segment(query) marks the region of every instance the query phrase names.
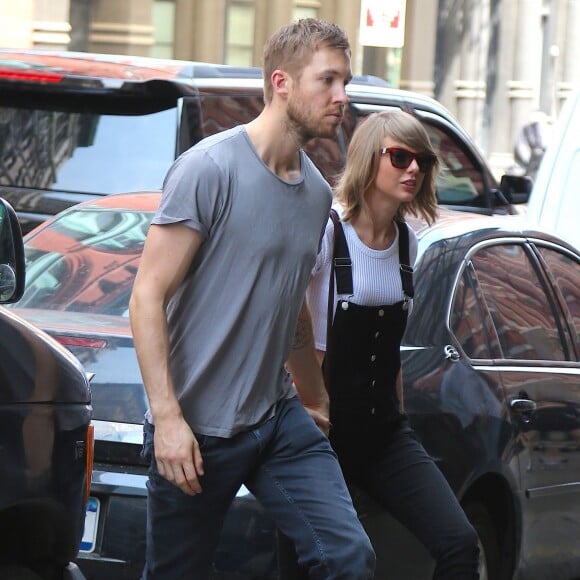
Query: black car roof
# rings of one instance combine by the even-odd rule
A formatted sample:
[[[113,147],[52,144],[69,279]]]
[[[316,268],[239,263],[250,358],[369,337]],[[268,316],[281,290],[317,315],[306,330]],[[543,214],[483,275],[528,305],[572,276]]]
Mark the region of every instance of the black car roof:
[[[93,95],[96,99],[111,97],[119,103],[125,98],[128,108],[133,108],[133,112],[145,112],[138,109],[138,101],[156,100],[155,108],[160,108],[159,101],[165,101],[167,107],[172,106],[179,97],[197,93],[197,88],[203,86],[235,87],[262,90],[262,69],[258,67],[244,67],[202,62],[121,55],[26,49],[0,49],[0,101],[5,104],[16,103],[20,106],[34,106],[41,93],[46,106],[50,106],[51,99],[57,102],[68,95],[73,97],[82,96],[85,104],[79,106],[98,106],[100,101],[88,103]],[[391,86],[385,80],[371,75],[354,76],[352,84],[384,88]]]
[[[0,103],[35,107],[41,94],[46,107],[53,99],[57,104],[62,97],[83,98],[83,103],[79,107],[99,108],[102,98],[109,97],[121,105],[125,101],[128,114],[143,112],[138,108],[150,106],[145,102],[139,105],[139,101],[156,101],[155,109],[174,106],[176,99],[184,96],[198,94],[198,90],[216,88],[262,91],[262,70],[258,67],[242,67],[202,62],[119,55],[28,49],[0,49]],[[375,104],[379,103],[434,112],[456,125],[448,111],[432,98],[418,93],[412,93],[391,87],[384,79],[371,75],[355,75],[347,88],[349,95],[361,103]]]

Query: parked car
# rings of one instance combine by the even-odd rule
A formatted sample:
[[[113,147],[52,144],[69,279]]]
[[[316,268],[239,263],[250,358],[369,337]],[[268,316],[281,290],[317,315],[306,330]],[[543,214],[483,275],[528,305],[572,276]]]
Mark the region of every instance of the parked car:
[[[80,53],[3,49],[0,53],[0,190],[15,208],[25,233],[44,220],[75,203],[107,194],[160,189],[167,169],[176,156],[204,137],[253,119],[263,109],[263,83],[261,69],[191,62]],[[524,203],[529,193],[529,181],[519,176],[506,176],[499,185],[481,154],[468,135],[438,102],[422,95],[390,88],[382,79],[365,76],[354,78],[346,89],[351,103],[336,139],[314,139],[307,146],[307,151],[326,178],[332,183],[343,165],[347,147],[356,124],[373,111],[403,109],[410,111],[423,121],[441,158],[442,171],[437,186],[440,203],[483,213],[516,213],[512,203]]]
[[[556,232],[580,249],[580,230],[576,222],[577,217],[580,213],[580,138],[580,89],[569,96],[558,117],[550,143],[545,153],[537,175],[529,201],[527,215],[530,220]]]
[[[85,507],[89,491],[92,466],[92,436],[90,394],[86,374],[72,354],[43,332],[5,308],[0,307],[0,538],[0,579],[5,580],[80,580],[84,577],[75,563],[85,519]],[[16,303],[24,291],[25,269],[22,238],[16,215],[10,205],[0,198],[0,304]]]
[[[406,411],[426,448],[436,460],[478,532],[482,548],[482,579],[511,580],[517,569],[520,580],[580,578],[580,546],[577,533],[580,516],[580,253],[558,238],[528,228],[514,216],[480,216],[445,209],[433,228],[413,219],[411,223],[419,237],[419,255],[415,271],[415,302],[402,348]],[[31,232],[24,241],[28,276],[26,290],[16,309],[19,315],[39,325],[78,356],[88,371],[96,373],[92,384],[96,437],[96,456],[91,495],[99,509],[98,516],[87,523],[95,540],[79,554],[78,564],[89,578],[139,578],[144,554],[146,468],[140,455],[146,397],[139,373],[128,322],[128,301],[147,230],[160,196],[157,192],[107,196],[72,207]],[[273,525],[252,496],[242,487],[229,514],[215,559],[215,578],[273,579],[277,576]],[[374,503],[355,490],[355,500],[379,557],[376,579],[429,579],[432,563],[419,542]]]

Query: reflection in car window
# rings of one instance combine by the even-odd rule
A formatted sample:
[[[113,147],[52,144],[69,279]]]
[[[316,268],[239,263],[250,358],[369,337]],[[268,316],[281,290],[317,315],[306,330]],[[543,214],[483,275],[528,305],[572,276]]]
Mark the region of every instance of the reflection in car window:
[[[483,311],[481,298],[477,295],[478,290],[470,270],[466,268],[457,286],[452,309],[450,326],[452,331],[466,355],[473,359],[489,359],[499,357],[498,345],[493,343],[490,330],[487,326],[487,319]]]
[[[166,173],[175,156],[177,124],[176,108],[145,115],[113,115],[0,107],[0,184],[5,186],[104,194],[133,191],[160,189]]]
[[[508,359],[549,360],[562,360],[566,359],[555,317],[540,280],[523,246],[518,244],[503,244],[482,248],[471,258],[484,297],[495,325],[504,357]]]
[[[145,238],[153,216],[152,212],[87,210],[73,211],[68,212],[29,240],[25,247],[27,274],[26,287],[23,297],[17,305],[22,308],[32,308],[127,316],[129,298]]]
[[[554,280],[557,285],[568,308],[572,321],[573,327],[572,332],[575,345],[577,361],[580,354],[580,265],[578,261],[573,259],[569,256],[557,251],[543,247],[538,248],[549,268]]]
[[[264,106],[263,99],[261,93],[252,95],[231,95],[231,94],[204,96],[200,98],[202,115],[200,137],[206,137],[236,126],[250,122],[261,112]]]
[[[485,186],[481,170],[475,166],[461,144],[453,137],[431,123],[424,123],[428,131],[432,144],[437,152],[440,162],[440,171],[436,181],[438,199],[441,204],[485,207],[484,198]]]

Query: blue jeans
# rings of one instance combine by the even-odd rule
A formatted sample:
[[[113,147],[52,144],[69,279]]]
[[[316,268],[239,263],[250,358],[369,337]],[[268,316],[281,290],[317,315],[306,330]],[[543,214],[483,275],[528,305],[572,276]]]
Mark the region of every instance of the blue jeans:
[[[197,435],[204,462],[203,493],[190,497],[160,476],[156,467],[153,448],[153,427],[146,423],[144,433],[144,454],[151,457],[148,487],[147,547],[144,580],[203,579],[208,577],[224,518],[240,485],[244,483],[271,515],[277,527],[295,543],[300,563],[307,568],[312,579],[366,580],[373,577],[375,556],[369,540],[358,519],[336,457],[327,440],[295,397],[280,402],[273,418],[258,426],[228,439]]]
[[[479,552],[477,535],[442,473],[425,450],[412,429],[404,423],[394,434],[383,450],[369,445],[344,462],[348,481],[364,491],[413,533],[429,551],[435,561],[434,580],[476,580],[478,576],[478,558]],[[280,557],[280,580],[305,580],[308,576],[306,570],[300,568],[293,554],[292,543],[281,534],[278,539]]]

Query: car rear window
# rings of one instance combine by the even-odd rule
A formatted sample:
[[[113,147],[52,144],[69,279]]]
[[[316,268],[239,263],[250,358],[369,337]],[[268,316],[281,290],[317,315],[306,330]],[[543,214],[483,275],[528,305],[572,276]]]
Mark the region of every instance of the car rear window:
[[[98,194],[107,194],[128,191],[160,189],[165,175],[175,155],[177,124],[177,110],[173,108],[142,114],[117,114],[110,112],[79,111],[77,107],[68,109],[64,106],[57,109],[0,106],[0,186]]]

